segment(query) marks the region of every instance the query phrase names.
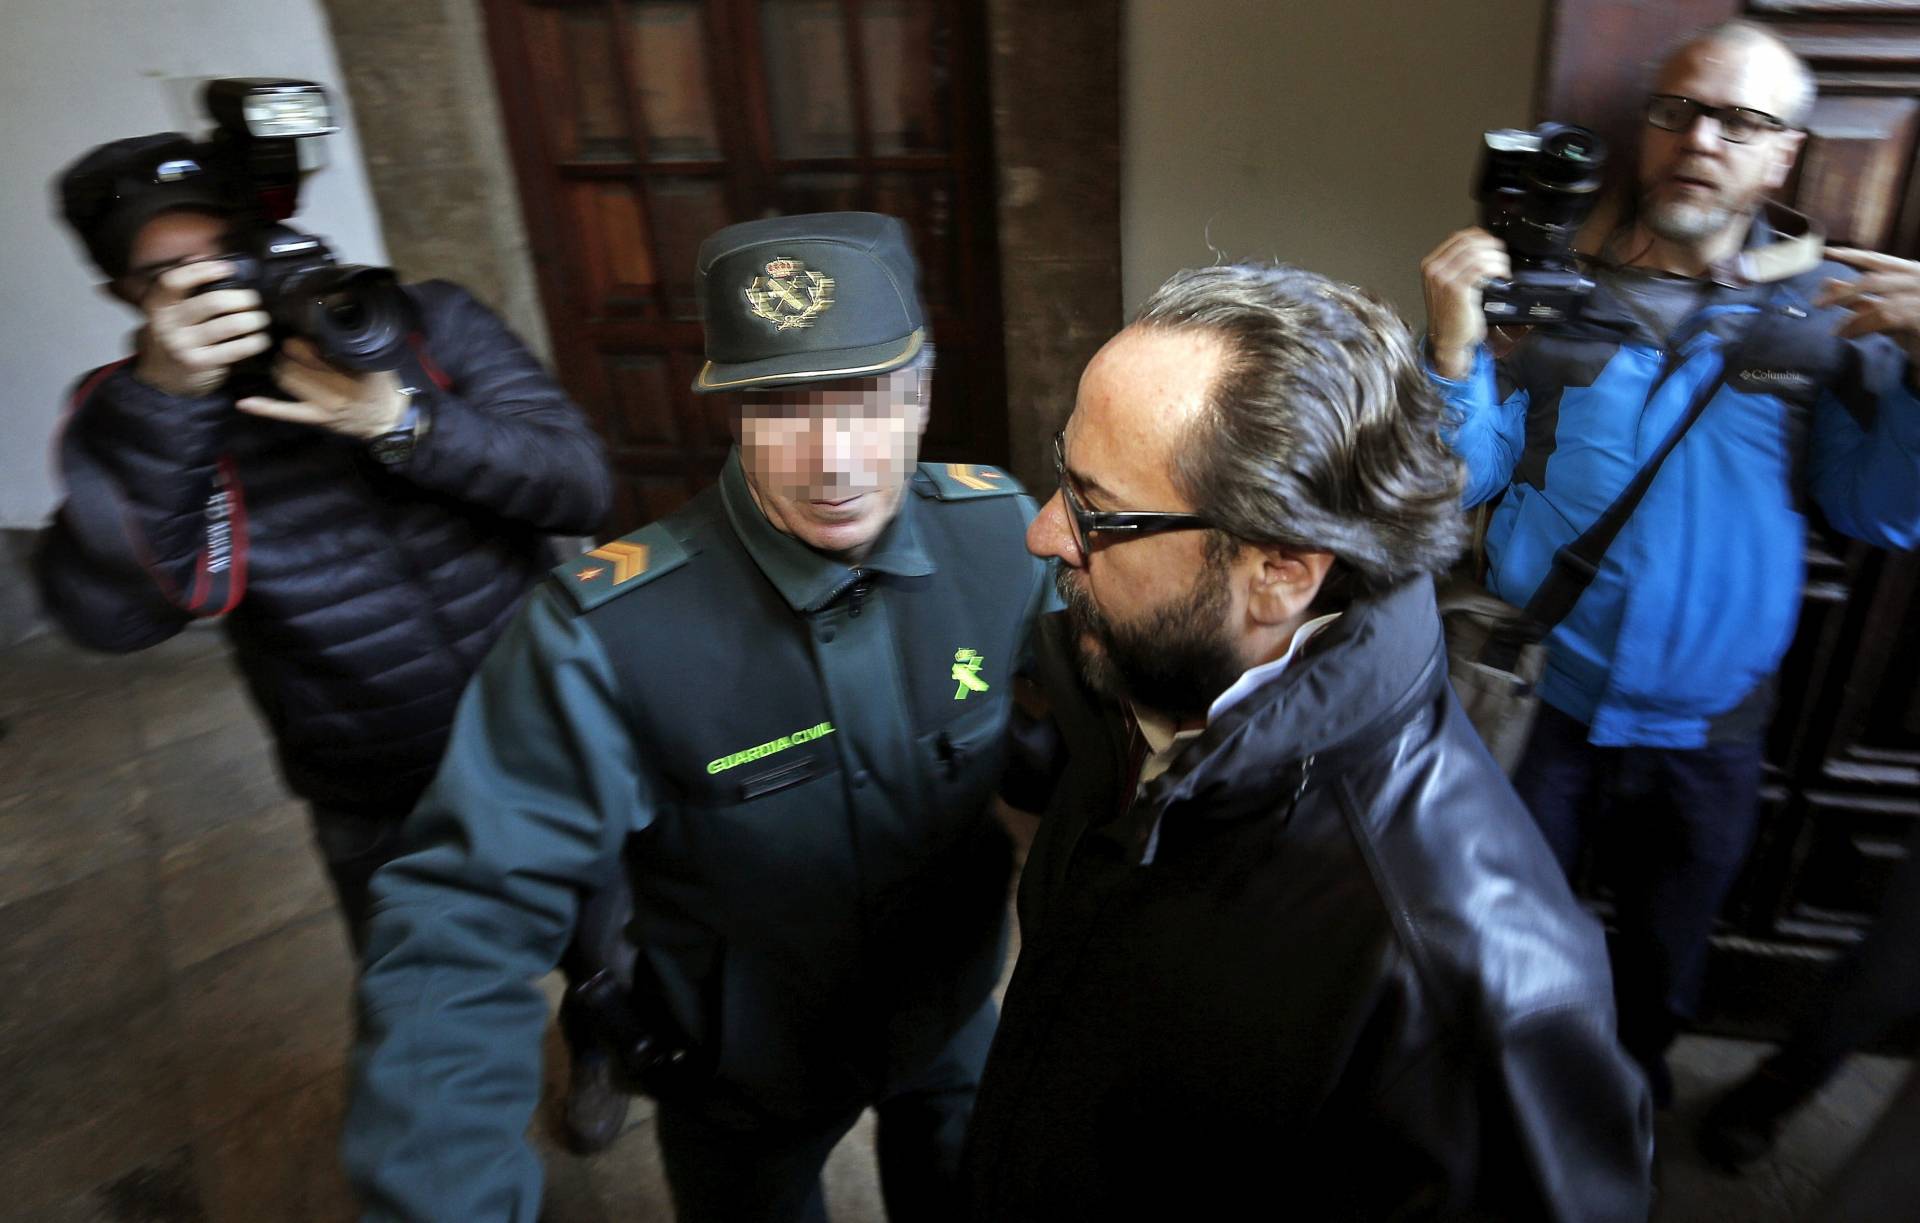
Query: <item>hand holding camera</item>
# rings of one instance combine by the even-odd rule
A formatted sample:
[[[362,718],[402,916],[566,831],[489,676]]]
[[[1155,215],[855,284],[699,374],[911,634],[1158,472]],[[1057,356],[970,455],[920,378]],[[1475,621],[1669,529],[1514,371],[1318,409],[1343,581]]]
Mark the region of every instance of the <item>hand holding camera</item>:
[[[326,363],[313,341],[291,337],[283,343],[271,369],[274,383],[295,399],[291,401],[255,395],[240,398],[235,405],[249,414],[317,427],[362,440],[372,440],[399,428],[410,399],[393,371],[351,372]]]
[[[134,373],[139,380],[167,394],[184,398],[207,395],[223,386],[233,365],[267,350],[272,342],[269,332],[271,320],[258,293],[248,289],[231,288],[204,291],[206,287],[233,275],[229,264],[213,260],[188,263],[161,272],[139,304],[147,319],[140,333]]]
[[[1428,318],[1430,359],[1436,373],[1456,381],[1471,372],[1475,351],[1487,336],[1488,323],[1526,326],[1565,323],[1576,317],[1595,284],[1582,271],[1573,248],[1575,237],[1596,203],[1606,160],[1606,146],[1592,131],[1573,125],[1547,122],[1532,130],[1496,129],[1484,133],[1473,195],[1480,205],[1480,225],[1453,234],[1422,261],[1423,289]]]
[[[1484,287],[1490,282],[1510,280],[1513,266],[1504,244],[1483,228],[1473,227],[1454,233],[1422,261],[1422,279],[1428,325],[1429,357],[1434,371],[1447,379],[1460,380],[1471,372],[1475,351],[1488,335],[1483,300]]]
[[[203,98],[216,129],[204,142],[173,132],[120,140],[95,151],[62,176],[61,212],[84,240],[96,263],[115,278],[115,291],[147,312],[137,372],[144,381],[176,395],[203,395],[229,385],[233,365],[293,335],[311,340],[332,367],[360,370],[393,369],[403,362],[409,338],[420,329],[416,308],[391,269],[339,264],[323,240],[282,224],[297,208],[302,177],[298,143],[336,131],[323,89],[310,82],[272,78],[228,78],[209,82]],[[158,275],[127,267],[133,241],[143,226],[170,209],[224,218],[218,261],[176,264]]]

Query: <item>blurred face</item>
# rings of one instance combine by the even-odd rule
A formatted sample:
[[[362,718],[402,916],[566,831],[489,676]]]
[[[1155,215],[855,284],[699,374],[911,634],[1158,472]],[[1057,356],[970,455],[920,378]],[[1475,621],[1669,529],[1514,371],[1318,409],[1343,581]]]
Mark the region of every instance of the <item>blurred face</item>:
[[[1719,121],[1702,115],[1681,131],[1667,131],[1647,123],[1643,128],[1639,170],[1642,223],[1661,238],[1687,246],[1715,239],[1733,226],[1743,226],[1756,205],[1786,181],[1803,134],[1795,131],[1762,130],[1742,144],[1724,140]],[[1793,100],[1793,70],[1779,50],[1763,43],[1700,44],[1683,50],[1663,69],[1653,93],[1685,97],[1714,107],[1742,107],[1778,117]]]
[[[742,396],[740,435],[742,464],[754,496],[770,523],[816,550],[852,562],[862,558],[896,513],[926,425],[930,371],[908,368],[872,378],[751,391]]]
[[[222,217],[197,211],[175,211],[161,214],[147,222],[136,235],[129,252],[128,271],[112,282],[113,291],[124,300],[137,304],[143,300],[159,274],[182,264],[218,257],[226,252],[229,221]]]
[[[1131,538],[1121,534],[1094,534],[1081,546],[1070,519],[1063,491],[1056,490],[1030,527],[1026,543],[1033,555],[1060,560],[1057,581],[1072,623],[1081,669],[1096,690],[1181,719],[1197,717],[1245,670],[1240,635],[1231,628],[1245,616],[1235,579],[1235,558],[1209,548],[1207,530],[1185,530]],[[1074,413],[1065,428],[1065,484],[1088,511],[1192,511],[1192,505],[1173,485],[1170,460],[1200,408],[1226,350],[1218,340],[1205,334],[1127,329],[1102,349],[1082,376]]]

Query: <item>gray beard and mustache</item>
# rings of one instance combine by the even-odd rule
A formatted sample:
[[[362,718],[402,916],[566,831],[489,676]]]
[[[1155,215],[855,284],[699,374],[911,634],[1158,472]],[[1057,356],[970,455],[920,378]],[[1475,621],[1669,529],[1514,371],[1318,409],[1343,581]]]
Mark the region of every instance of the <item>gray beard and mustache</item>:
[[[1733,215],[1732,210],[1723,206],[1674,202],[1665,204],[1649,203],[1643,211],[1644,222],[1649,230],[1663,239],[1678,243],[1692,243],[1712,236],[1722,231]]]
[[[1763,193],[1755,192],[1740,200],[1729,200],[1722,196],[1703,202],[1670,201],[1662,202],[1652,198],[1652,191],[1644,191],[1641,200],[1641,218],[1647,229],[1662,239],[1675,243],[1690,244],[1716,235],[1737,217],[1744,217],[1751,213],[1763,197]]]
[[[1238,679],[1245,669],[1224,623],[1230,602],[1227,569],[1210,558],[1199,581],[1187,597],[1152,614],[1137,624],[1119,624],[1105,617],[1073,569],[1059,568],[1055,579],[1074,633],[1075,651],[1083,677],[1098,692],[1180,720],[1204,717],[1214,700]],[[1089,635],[1102,646],[1100,653],[1088,649],[1084,638]]]

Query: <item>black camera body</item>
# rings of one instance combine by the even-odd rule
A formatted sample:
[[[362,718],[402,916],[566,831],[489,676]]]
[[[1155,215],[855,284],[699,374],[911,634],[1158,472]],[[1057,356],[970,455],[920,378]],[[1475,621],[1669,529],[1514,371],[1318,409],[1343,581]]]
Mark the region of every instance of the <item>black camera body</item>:
[[[235,215],[224,260],[236,267],[235,275],[202,289],[244,288],[256,291],[272,320],[275,343],[293,334],[311,340],[330,363],[356,370],[396,369],[402,362],[411,336],[419,329],[417,311],[391,269],[339,263],[323,240],[283,224],[297,209],[301,178],[297,141],[338,131],[330,123],[323,89],[312,82],[266,78],[226,78],[208,82],[202,100],[217,129],[198,147],[201,171],[233,204]]]
[[[255,223],[229,234],[232,249],[221,257],[236,270],[234,275],[201,289],[248,288],[258,293],[272,321],[272,334],[277,341],[293,334],[312,340],[330,363],[359,371],[397,368],[410,336],[417,330],[417,313],[391,269],[338,264],[322,240],[279,223]]]
[[[1510,280],[1492,282],[1483,290],[1484,313],[1489,323],[1519,325],[1564,323],[1577,315],[1595,285],[1582,271],[1572,249],[1575,237],[1597,200],[1606,156],[1605,144],[1589,129],[1569,124],[1545,123],[1534,129],[1498,129],[1485,132],[1475,194],[1480,206],[1480,225],[1504,243],[1514,270]]]

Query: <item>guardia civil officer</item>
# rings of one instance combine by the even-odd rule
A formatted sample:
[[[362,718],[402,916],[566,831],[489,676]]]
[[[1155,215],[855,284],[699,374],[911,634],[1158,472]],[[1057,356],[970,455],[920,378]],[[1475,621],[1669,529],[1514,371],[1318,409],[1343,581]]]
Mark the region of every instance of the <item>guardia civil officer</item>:
[[[672,516],[556,570],[491,655],[462,702],[448,758],[409,824],[410,851],[379,874],[344,1155],[371,1217],[535,1220],[542,1167],[522,1137],[539,1092],[543,998],[534,985],[565,948],[580,896],[629,871],[639,958],[628,1010],[674,1059],[651,1081],[666,1175],[680,1220],[824,1220],[819,1170],[865,1105],[877,1107],[882,1190],[895,1221],[951,1217],[960,1143],[996,1014],[989,996],[1002,964],[1009,844],[990,812],[1015,665],[1045,590],[1045,570],[1021,546],[1033,504],[995,468],[915,464],[933,361],[904,227],[888,216],[841,212],[733,225],[704,242],[697,263],[709,355],[694,390],[738,393],[737,444],[717,484]]]

